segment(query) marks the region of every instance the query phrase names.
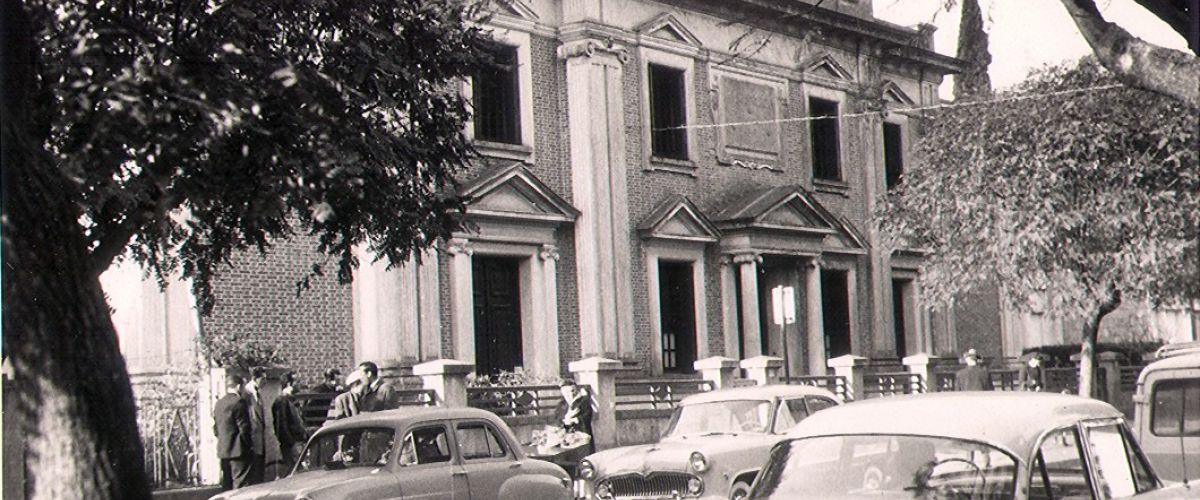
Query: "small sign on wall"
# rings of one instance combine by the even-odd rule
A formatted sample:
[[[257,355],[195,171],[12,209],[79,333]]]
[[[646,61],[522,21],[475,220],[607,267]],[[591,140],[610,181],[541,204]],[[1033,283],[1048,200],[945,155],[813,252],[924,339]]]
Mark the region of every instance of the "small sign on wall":
[[[774,314],[774,324],[781,326],[795,323],[796,318],[795,295],[794,287],[780,285],[772,289],[773,306]]]

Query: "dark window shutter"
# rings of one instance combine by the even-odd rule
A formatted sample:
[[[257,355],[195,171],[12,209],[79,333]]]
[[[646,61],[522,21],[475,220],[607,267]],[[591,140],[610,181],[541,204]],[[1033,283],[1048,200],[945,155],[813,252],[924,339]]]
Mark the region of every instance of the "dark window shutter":
[[[818,119],[810,121],[810,128],[812,147],[813,177],[818,179],[831,180],[840,180],[840,175],[838,106],[838,102],[815,98],[809,98],[810,117],[833,117],[828,119]]]
[[[686,126],[686,96],[684,70],[649,64],[648,81],[650,105],[651,143],[651,154],[658,157],[687,160],[687,130],[674,127]]]
[[[517,48],[500,45],[492,51],[493,60],[492,65],[480,71],[473,79],[474,135],[477,140],[515,144],[521,144],[519,84],[517,54]]]
[[[886,174],[886,187],[890,189],[900,184],[904,168],[902,133],[902,129],[901,125],[892,123],[883,123],[884,141],[885,166]]]

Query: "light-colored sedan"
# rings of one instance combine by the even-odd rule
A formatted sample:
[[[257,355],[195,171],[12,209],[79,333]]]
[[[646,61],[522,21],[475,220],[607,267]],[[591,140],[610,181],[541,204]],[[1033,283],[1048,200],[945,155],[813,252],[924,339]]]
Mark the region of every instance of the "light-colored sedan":
[[[530,500],[571,498],[571,480],[563,469],[547,462],[528,458],[508,426],[491,412],[469,408],[404,408],[389,411],[370,413],[331,422],[319,429],[309,441],[292,475],[279,480],[215,495],[211,500],[361,500],[387,499],[462,500],[520,499]]]
[[[1026,392],[965,392],[889,397],[850,404],[815,415],[801,423],[771,451],[770,459],[750,492],[753,499],[823,500],[884,499],[1010,500],[1143,498],[1167,499],[1200,498],[1200,490],[1178,486],[1163,487],[1118,410],[1105,402],[1069,395]]]
[[[785,438],[788,431],[811,414],[840,403],[834,394],[822,389],[804,386],[768,385],[768,386],[725,389],[690,396],[682,400],[672,417],[665,434],[657,443],[617,448],[590,455],[580,462],[577,474],[583,495],[603,500],[635,498],[683,498],[736,499],[745,497],[772,445]]]

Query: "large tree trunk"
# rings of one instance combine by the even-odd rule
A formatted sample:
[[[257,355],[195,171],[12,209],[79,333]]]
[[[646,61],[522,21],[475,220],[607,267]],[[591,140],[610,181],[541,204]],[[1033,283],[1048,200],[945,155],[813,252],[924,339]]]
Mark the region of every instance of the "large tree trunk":
[[[1200,59],[1195,55],[1154,45],[1135,37],[1125,30],[1104,20],[1096,5],[1094,0],[1061,0],[1081,33],[1092,48],[1097,58],[1104,67],[1111,71],[1125,84],[1176,98],[1194,108],[1200,109]]]
[[[91,270],[70,180],[53,166],[45,149],[45,127],[33,123],[31,109],[39,95],[35,73],[37,58],[28,14],[19,0],[3,0],[2,30],[3,120],[0,147],[3,165],[2,221],[3,251],[3,347],[13,371],[18,401],[17,408],[6,408],[4,418],[18,418],[27,444],[28,498],[85,499],[150,498],[129,381],[97,275]]]
[[[1079,395],[1086,397],[1095,397],[1095,380],[1096,364],[1095,349],[1098,338],[1099,330],[1102,319],[1117,308],[1121,302],[1120,291],[1112,290],[1107,300],[1099,305],[1094,313],[1086,318],[1082,329],[1081,356],[1079,370]]]

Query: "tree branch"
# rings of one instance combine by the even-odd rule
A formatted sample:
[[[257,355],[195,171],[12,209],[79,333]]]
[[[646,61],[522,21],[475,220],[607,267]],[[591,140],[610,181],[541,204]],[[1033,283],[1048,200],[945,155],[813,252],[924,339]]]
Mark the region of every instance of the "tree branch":
[[[1093,0],[1061,0],[1063,4],[1102,65],[1114,73],[1120,81],[1128,85],[1173,97],[1196,109],[1200,109],[1200,61],[1195,55],[1154,45],[1137,38],[1115,24],[1105,21]]]
[[[1199,27],[1196,17],[1197,6],[1193,3],[1191,14],[1183,7],[1189,0],[1133,0],[1139,5],[1171,27],[1175,32],[1184,37],[1193,53],[1197,53],[1199,43],[1197,37]]]
[[[98,275],[106,270],[117,256],[122,254],[136,232],[146,223],[151,221],[160,220],[169,212],[178,207],[181,200],[169,191],[165,185],[168,175],[161,175],[155,177],[155,183],[159,188],[159,195],[153,201],[153,205],[129,211],[125,219],[104,234],[90,256],[91,269]]]

